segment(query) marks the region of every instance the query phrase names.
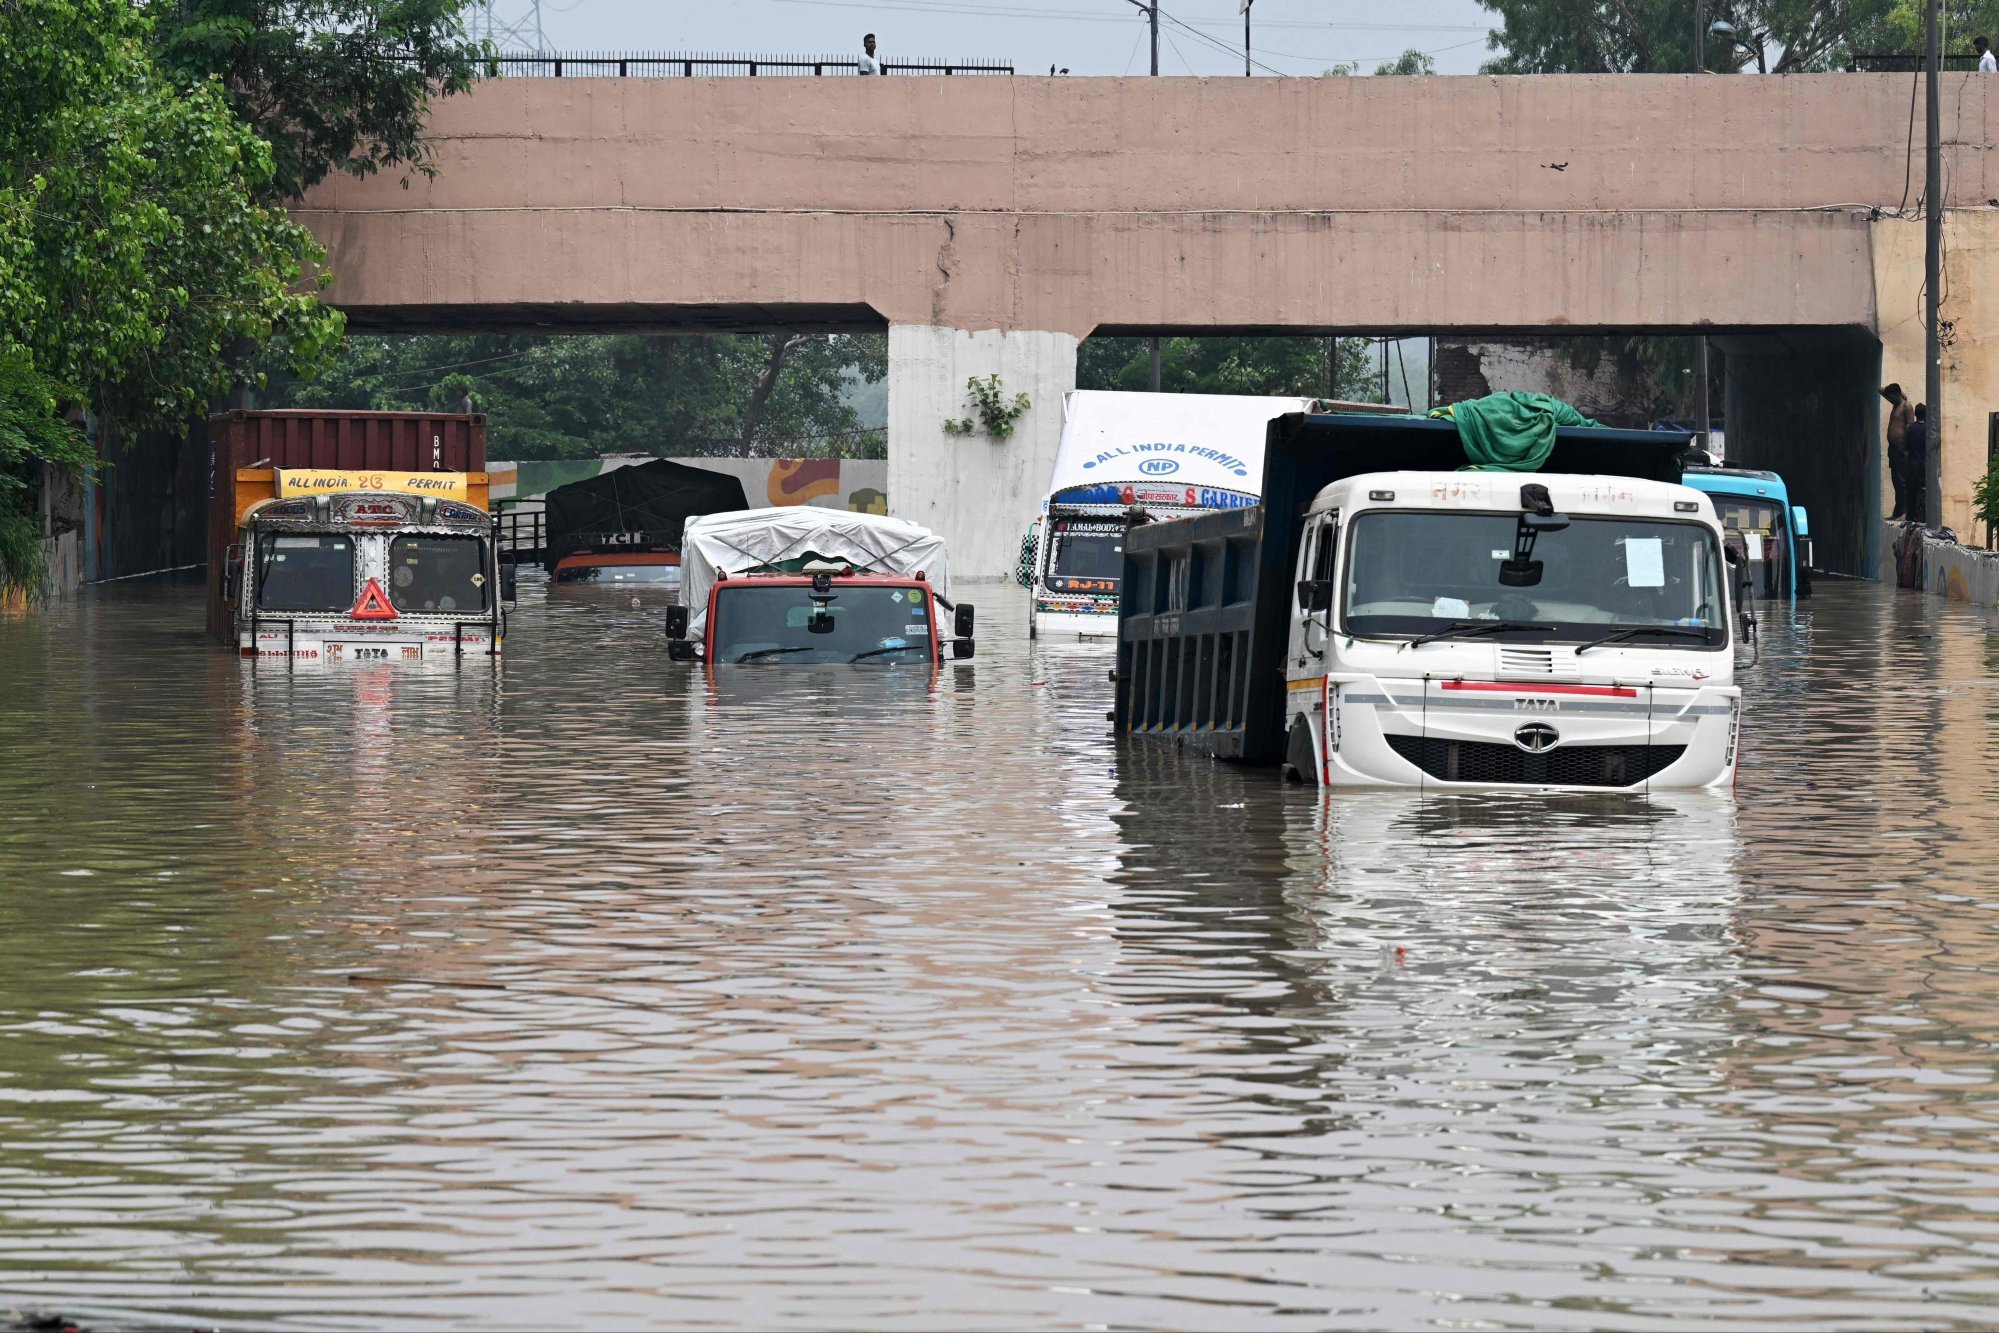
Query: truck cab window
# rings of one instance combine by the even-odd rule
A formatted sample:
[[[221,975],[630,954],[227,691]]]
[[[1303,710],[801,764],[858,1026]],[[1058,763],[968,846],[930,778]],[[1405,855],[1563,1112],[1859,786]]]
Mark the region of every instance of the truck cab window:
[[[391,543],[389,563],[389,596],[398,610],[406,613],[482,611],[487,607],[487,579],[484,541],[474,536],[399,536]]]
[[[257,608],[265,612],[344,612],[352,607],[356,599],[354,542],[350,536],[336,535],[262,533],[256,543]]]

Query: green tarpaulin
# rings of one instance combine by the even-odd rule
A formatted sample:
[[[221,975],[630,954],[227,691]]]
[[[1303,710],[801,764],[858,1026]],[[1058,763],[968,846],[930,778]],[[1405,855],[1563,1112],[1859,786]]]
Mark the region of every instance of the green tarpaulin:
[[[1513,391],[1460,402],[1431,412],[1429,416],[1454,421],[1468,461],[1468,470],[1527,472],[1539,470],[1552,452],[1558,427],[1598,427],[1602,424],[1586,417],[1567,403],[1545,394]]]

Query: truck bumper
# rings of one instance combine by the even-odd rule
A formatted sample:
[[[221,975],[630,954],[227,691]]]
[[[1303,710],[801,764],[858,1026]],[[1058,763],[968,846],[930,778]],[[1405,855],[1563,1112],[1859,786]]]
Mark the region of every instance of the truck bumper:
[[[445,663],[474,658],[488,659],[499,655],[500,646],[485,623],[460,638],[433,630],[401,634],[343,633],[338,627],[298,626],[290,632],[261,627],[253,635],[248,629],[238,632],[239,653],[243,658],[330,666]]]
[[[1686,689],[1541,683],[1383,680],[1369,675],[1328,678],[1319,733],[1322,781],[1329,785],[1604,791],[1727,787],[1735,779],[1741,691],[1732,685]]]

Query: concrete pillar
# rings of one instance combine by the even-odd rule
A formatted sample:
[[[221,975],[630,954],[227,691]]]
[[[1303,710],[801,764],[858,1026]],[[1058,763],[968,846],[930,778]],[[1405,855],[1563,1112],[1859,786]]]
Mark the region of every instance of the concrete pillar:
[[[888,350],[888,502],[891,513],[926,525],[947,540],[954,574],[965,578],[1010,576],[1017,562],[1020,540],[1046,493],[1062,431],[1064,394],[1075,387],[1078,338],[1059,332],[987,330],[972,332],[941,326],[896,324],[890,327]],[[973,415],[967,404],[967,380],[998,374],[1006,398],[1024,391],[1032,404],[1006,440],[995,440],[982,432],[963,437],[945,432],[945,422]]]

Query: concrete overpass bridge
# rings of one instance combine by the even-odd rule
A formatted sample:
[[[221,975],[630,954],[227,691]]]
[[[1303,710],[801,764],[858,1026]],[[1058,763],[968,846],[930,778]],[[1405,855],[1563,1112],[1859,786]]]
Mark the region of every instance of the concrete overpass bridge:
[[[298,212],[326,244],[336,279],[328,294],[358,330],[719,331],[767,327],[888,330],[890,359],[889,494],[894,509],[943,530],[968,572],[1005,572],[1048,474],[1080,340],[1094,332],[1435,333],[1439,331],[1711,332],[1728,348],[1731,452],[1792,476],[1834,567],[1872,572],[1881,478],[1876,387],[1886,377],[1921,386],[1920,142],[1911,150],[1907,75],[1633,76],[1272,79],[495,80],[435,108],[436,175],[326,181]],[[1950,190],[1945,519],[1969,534],[1969,487],[1985,466],[1986,413],[1999,406],[1982,261],[1999,245],[1994,80],[1951,74],[1944,104]],[[995,373],[1035,404],[1006,444],[946,436],[969,376]]]

